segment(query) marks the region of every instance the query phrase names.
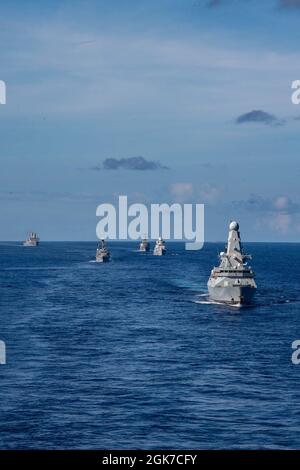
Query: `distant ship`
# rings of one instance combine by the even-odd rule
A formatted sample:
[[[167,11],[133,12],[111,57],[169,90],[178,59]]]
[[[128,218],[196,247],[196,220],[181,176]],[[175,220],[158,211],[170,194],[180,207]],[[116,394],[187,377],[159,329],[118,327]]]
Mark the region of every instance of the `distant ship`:
[[[99,242],[96,252],[96,262],[106,262],[110,261],[110,254],[109,250],[108,250],[104,240],[102,240],[100,244]]]
[[[150,248],[150,244],[147,238],[146,237],[145,235],[144,237],[141,241],[139,248],[139,251],[142,252],[149,252]]]
[[[23,243],[24,246],[28,246],[35,247],[39,245],[39,238],[36,233],[32,232],[31,232],[28,237]]]
[[[160,237],[159,238],[156,242],[153,253],[153,255],[160,256],[165,255],[166,253],[166,249],[164,240]]]
[[[244,253],[242,248],[239,230],[239,224],[233,220],[229,226],[228,244],[225,252],[221,252],[219,256],[221,260],[219,267],[214,267],[208,281],[208,289],[210,298],[215,301],[240,306],[246,304],[250,304],[257,288],[254,278],[254,273],[251,267],[247,265],[246,259],[251,259],[251,256]]]

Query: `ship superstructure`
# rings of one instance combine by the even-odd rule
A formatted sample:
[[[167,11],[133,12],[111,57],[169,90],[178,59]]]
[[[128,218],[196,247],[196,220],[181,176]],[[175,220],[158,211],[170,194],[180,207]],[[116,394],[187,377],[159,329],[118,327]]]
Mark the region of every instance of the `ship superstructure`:
[[[24,247],[25,246],[35,247],[38,246],[40,241],[39,238],[35,232],[31,232],[28,237],[23,243]]]

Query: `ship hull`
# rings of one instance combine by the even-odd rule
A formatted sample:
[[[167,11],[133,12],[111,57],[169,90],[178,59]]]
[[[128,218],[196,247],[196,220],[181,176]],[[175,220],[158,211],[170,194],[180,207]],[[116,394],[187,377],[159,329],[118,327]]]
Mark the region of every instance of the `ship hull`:
[[[154,250],[153,255],[156,256],[162,256],[166,254],[166,250]]]
[[[246,286],[233,286],[219,287],[215,287],[208,285],[208,290],[210,299],[215,301],[221,303],[229,304],[237,306],[247,305],[251,304],[256,290],[254,287]]]
[[[100,257],[96,257],[96,262],[101,263],[109,262],[110,261],[110,257],[108,256],[98,256]]]

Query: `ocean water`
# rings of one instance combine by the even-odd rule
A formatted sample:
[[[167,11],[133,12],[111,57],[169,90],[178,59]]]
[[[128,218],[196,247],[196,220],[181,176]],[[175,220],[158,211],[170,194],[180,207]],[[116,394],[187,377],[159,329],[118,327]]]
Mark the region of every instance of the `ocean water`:
[[[300,367],[291,363],[291,343],[300,337],[300,244],[245,244],[246,250],[252,254],[258,289],[256,300],[252,307],[241,309],[209,303],[206,297],[206,282],[223,244],[206,244],[202,251],[186,252],[182,243],[168,243],[168,255],[162,258],[136,252],[136,243],[111,243],[112,262],[105,264],[93,263],[96,243],[44,243],[38,248],[25,248],[16,243],[0,243],[0,339],[7,343],[7,365],[0,365],[0,449],[213,449],[300,448]]]

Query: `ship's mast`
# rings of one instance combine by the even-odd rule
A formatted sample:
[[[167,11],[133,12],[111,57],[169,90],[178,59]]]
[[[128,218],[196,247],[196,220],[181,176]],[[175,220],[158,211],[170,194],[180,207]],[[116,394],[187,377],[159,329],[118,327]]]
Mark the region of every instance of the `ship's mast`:
[[[239,231],[239,227],[238,222],[232,221],[229,226],[229,232],[227,245],[225,254],[224,252],[220,253],[221,263],[220,267],[224,269],[240,267],[243,264],[245,256],[242,250],[242,245]]]
[[[239,230],[239,226],[237,222],[233,221],[232,221],[229,226],[229,233],[228,240],[227,249],[226,253],[228,257],[232,258],[238,262],[239,264],[243,263],[244,257],[242,251],[242,247],[240,235]]]

